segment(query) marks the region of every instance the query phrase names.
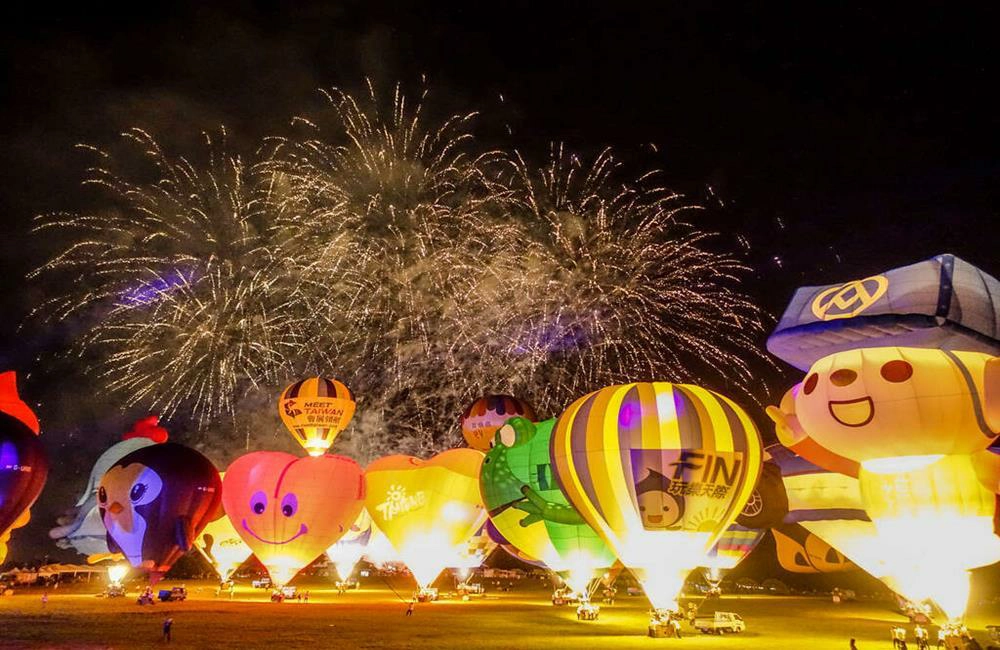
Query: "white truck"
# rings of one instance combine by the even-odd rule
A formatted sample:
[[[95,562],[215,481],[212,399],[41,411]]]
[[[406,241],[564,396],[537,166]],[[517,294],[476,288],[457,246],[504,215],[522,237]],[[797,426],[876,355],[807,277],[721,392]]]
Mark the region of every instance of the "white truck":
[[[728,612],[716,612],[711,616],[696,616],[694,620],[694,627],[704,633],[714,633],[719,634],[744,632],[746,628],[745,622],[739,614]]]

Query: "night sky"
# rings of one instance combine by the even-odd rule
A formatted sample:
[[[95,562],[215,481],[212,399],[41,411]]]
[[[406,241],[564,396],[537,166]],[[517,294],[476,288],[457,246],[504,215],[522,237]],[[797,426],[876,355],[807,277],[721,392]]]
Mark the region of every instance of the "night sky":
[[[37,2],[3,10],[0,146],[1,293],[0,362],[25,374],[49,343],[45,332],[16,329],[44,288],[24,285],[24,273],[42,261],[43,244],[29,235],[30,218],[39,213],[85,208],[94,195],[77,186],[88,158],[73,148],[76,143],[109,144],[127,127],[142,126],[175,152],[192,150],[203,131],[226,125],[233,148],[251,151],[263,136],[286,131],[290,118],[320,104],[319,87],[362,88],[366,76],[383,89],[397,83],[418,94],[425,76],[432,115],[481,110],[479,139],[489,145],[518,147],[529,159],[542,160],[554,140],[586,154],[611,145],[630,168],[662,167],[674,188],[713,206],[700,225],[749,239],[758,276],[750,288],[776,317],[797,285],[844,281],[949,251],[999,276],[996,200],[1000,197],[997,14],[906,5],[905,10],[798,3],[767,8],[707,2],[629,4],[615,2],[381,3],[327,2],[189,3],[74,4],[64,8]],[[121,434],[110,430],[82,442],[81,472],[88,471],[94,455]],[[41,407],[42,421],[66,419],[45,410],[45,386],[28,381],[24,398]],[[775,400],[790,382],[790,373],[773,385]],[[60,432],[47,432],[49,444],[65,449]],[[40,504],[43,519],[53,508],[46,494]]]

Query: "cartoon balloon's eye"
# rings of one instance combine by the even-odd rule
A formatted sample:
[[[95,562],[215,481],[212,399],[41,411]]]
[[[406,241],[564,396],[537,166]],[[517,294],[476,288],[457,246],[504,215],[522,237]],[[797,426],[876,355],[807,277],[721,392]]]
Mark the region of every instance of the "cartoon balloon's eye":
[[[98,496],[101,503],[106,503],[107,499],[107,493],[105,488],[101,485],[98,492]]]
[[[887,381],[895,383],[900,383],[909,380],[913,373],[913,368],[911,364],[902,360],[893,360],[886,363],[881,367],[880,372],[883,378]]]
[[[664,510],[665,512],[670,510],[669,506],[665,505],[662,508],[663,512]]]
[[[288,493],[282,500],[282,504],[281,509],[284,516],[290,517],[297,512],[297,496],[293,493]]]
[[[509,425],[503,425],[498,432],[497,436],[501,444],[509,447],[514,445],[516,440],[516,432],[513,426]]]
[[[258,515],[263,514],[266,509],[267,503],[267,497],[263,491],[258,491],[251,497],[250,504],[251,510]]]
[[[803,388],[804,393],[807,395],[811,394],[815,389],[818,383],[818,376],[815,372],[808,377],[804,383]]]
[[[856,380],[858,375],[854,370],[846,369],[840,369],[833,372],[830,376],[830,381],[836,386],[841,387],[848,386]]]
[[[130,493],[130,497],[131,501],[136,502],[140,500],[147,491],[147,485],[143,483],[137,483],[132,486]]]
[[[645,512],[646,509],[645,506],[640,506],[639,509],[641,512]]]

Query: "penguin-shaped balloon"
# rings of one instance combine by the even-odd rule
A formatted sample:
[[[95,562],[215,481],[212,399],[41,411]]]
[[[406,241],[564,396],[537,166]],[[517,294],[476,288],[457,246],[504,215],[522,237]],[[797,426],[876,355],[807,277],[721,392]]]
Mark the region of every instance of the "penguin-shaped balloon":
[[[148,571],[154,584],[172,566],[174,562],[191,548],[196,538],[217,513],[221,499],[221,480],[216,469],[206,457],[191,448],[175,443],[165,443],[142,448],[130,453],[111,466],[102,478],[98,490],[99,511],[106,529],[109,550],[123,554],[132,566]]]

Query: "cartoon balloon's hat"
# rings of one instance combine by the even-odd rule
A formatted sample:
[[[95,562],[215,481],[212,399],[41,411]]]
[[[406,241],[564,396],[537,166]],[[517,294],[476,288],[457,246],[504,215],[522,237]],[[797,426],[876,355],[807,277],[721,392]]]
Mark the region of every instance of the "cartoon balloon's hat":
[[[30,407],[19,398],[16,385],[16,374],[13,370],[0,373],[0,411],[15,418],[24,424],[36,434],[41,430],[37,417]]]
[[[131,429],[123,435],[123,440],[127,440],[135,438],[147,438],[158,444],[167,442],[169,435],[167,430],[163,427],[159,425],[159,416],[155,414],[151,414],[143,418],[138,419],[133,425]]]

